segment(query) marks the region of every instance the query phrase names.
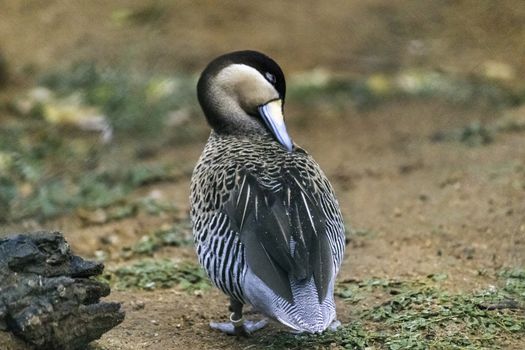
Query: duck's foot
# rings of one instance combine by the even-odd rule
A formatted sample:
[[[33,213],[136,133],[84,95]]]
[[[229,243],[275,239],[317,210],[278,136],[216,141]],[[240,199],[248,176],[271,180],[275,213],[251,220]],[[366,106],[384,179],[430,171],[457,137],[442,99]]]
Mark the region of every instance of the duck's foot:
[[[337,319],[333,321],[332,322],[327,328],[328,331],[335,331],[341,326],[341,322]]]
[[[252,333],[266,326],[269,320],[265,319],[262,319],[258,321],[253,321],[245,320],[242,312],[243,304],[235,299],[231,298],[229,310],[232,312],[230,316],[230,322],[219,323],[217,322],[211,322],[210,327],[217,330],[230,335],[243,336],[247,336]]]
[[[245,320],[242,318],[238,320],[233,320],[230,316],[230,322],[218,323],[220,322],[210,322],[210,328],[220,331],[229,335],[244,336],[248,336],[252,333],[265,327],[268,323],[268,319],[263,319],[256,321]]]

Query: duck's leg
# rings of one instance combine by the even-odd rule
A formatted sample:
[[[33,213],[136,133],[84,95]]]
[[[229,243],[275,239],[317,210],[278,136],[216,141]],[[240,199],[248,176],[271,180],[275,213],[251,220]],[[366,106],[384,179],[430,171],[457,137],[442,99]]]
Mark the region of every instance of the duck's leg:
[[[247,320],[244,319],[242,311],[243,304],[238,301],[231,298],[230,303],[229,310],[232,312],[230,316],[230,322],[220,323],[214,322],[210,322],[210,327],[230,335],[246,336],[266,326],[268,322],[267,319],[263,319],[256,322]]]

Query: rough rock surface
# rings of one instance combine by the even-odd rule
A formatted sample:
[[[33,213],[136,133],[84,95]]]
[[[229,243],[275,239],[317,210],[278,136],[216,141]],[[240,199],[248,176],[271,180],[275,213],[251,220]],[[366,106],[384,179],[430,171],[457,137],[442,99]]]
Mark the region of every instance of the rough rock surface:
[[[109,286],[90,277],[98,275],[103,271],[103,264],[84,260],[72,254],[68,244],[59,232],[42,232],[20,234],[0,239],[0,349],[76,349],[83,348],[90,342],[99,338],[105,332],[122,322],[125,316],[118,303],[100,302],[101,297],[109,295],[110,291]]]

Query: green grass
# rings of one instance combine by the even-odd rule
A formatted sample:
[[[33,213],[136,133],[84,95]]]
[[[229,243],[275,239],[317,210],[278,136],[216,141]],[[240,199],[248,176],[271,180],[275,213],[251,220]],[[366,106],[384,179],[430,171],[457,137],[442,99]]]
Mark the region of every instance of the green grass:
[[[195,78],[188,76],[149,76],[125,69],[103,68],[91,62],[81,62],[68,69],[49,73],[40,78],[40,84],[50,89],[61,97],[67,97],[74,93],[79,94],[86,105],[97,106],[107,117],[111,125],[117,134],[150,136],[156,135],[164,129],[166,119],[169,113],[186,107],[195,105]]]
[[[320,335],[303,335],[295,336],[283,333],[276,337],[262,339],[260,343],[268,348],[302,349],[306,348],[365,349],[505,349],[507,343],[523,337],[525,330],[525,274],[523,269],[504,270],[499,274],[501,287],[466,293],[451,293],[441,287],[439,281],[446,279],[446,275],[439,274],[422,281],[401,281],[378,279],[372,279],[364,281],[349,281],[338,284],[336,295],[349,303],[354,310],[350,317],[351,321],[343,325],[336,332],[326,332]]]
[[[369,76],[352,78],[332,76],[328,73],[317,71],[297,76],[291,80],[289,90],[289,98],[301,103],[316,104],[328,101],[336,107],[352,104],[359,108],[369,108],[393,99],[434,98],[442,99],[451,104],[472,105],[481,105],[492,108],[503,108],[522,104],[525,100],[525,95],[523,89],[512,89],[490,80],[479,77],[468,77],[456,76],[432,70],[414,70],[408,69],[392,74],[375,73]]]
[[[159,250],[163,247],[170,246],[186,246],[191,245],[193,241],[192,236],[190,223],[189,221],[185,221],[174,224],[168,228],[162,228],[142,237],[142,238],[131,247],[125,249],[125,252],[130,252],[126,255],[153,255],[153,253]]]
[[[105,208],[125,201],[134,189],[155,182],[173,180],[178,170],[174,164],[145,162],[146,158],[161,151],[166,144],[175,145],[182,140],[191,138],[195,130],[194,123],[184,123],[179,127],[170,128],[166,127],[171,114],[181,110],[196,106],[194,78],[189,76],[162,76],[141,74],[124,69],[103,68],[90,63],[79,63],[70,68],[49,73],[39,79],[40,85],[48,88],[52,98],[32,101],[28,96],[21,96],[20,100],[31,101],[31,108],[23,112],[14,101],[8,110],[19,115],[0,126],[0,222],[15,222],[29,217],[40,220],[44,220],[68,213],[79,207],[90,209]],[[113,133],[113,140],[111,144],[100,143],[100,137],[92,132],[84,132],[69,125],[56,124],[47,118],[46,111],[70,100],[80,101],[79,114],[83,106],[94,108],[104,115]],[[131,216],[135,211],[123,208],[122,212],[108,215],[113,218]],[[144,203],[143,207],[152,212],[164,210],[155,203]],[[74,113],[77,107],[75,103],[69,113]]]
[[[32,150],[25,151],[14,149],[10,152],[4,152],[10,160],[3,173],[0,173],[0,194],[1,202],[0,221],[15,221],[30,217],[43,220],[59,215],[69,213],[76,208],[80,207],[90,210],[102,208],[109,208],[108,217],[113,220],[134,214],[139,207],[151,214],[156,214],[162,211],[169,210],[166,205],[153,200],[144,199],[141,203],[130,202],[128,196],[136,188],[158,182],[173,181],[179,174],[179,170],[175,165],[161,164],[149,164],[133,163],[124,168],[116,166],[111,168],[86,170],[82,164],[85,160],[67,156],[67,151],[45,151],[52,153],[39,156]],[[58,164],[62,160],[64,164]]]
[[[104,278],[114,287],[119,290],[134,289],[152,290],[160,288],[168,288],[176,286],[181,289],[191,291],[210,289],[210,285],[207,277],[202,269],[198,266],[192,263],[186,262],[176,263],[168,259],[153,260],[155,259],[143,259],[126,266],[120,267],[105,274]]]
[[[487,145],[493,142],[497,130],[489,126],[484,125],[479,122],[473,122],[461,128],[436,132],[431,138],[433,142],[459,142],[471,147]]]
[[[498,275],[506,281],[503,287],[503,290],[511,295],[516,296],[517,299],[524,303],[525,303],[525,268],[518,268],[514,269],[508,269],[502,270]]]

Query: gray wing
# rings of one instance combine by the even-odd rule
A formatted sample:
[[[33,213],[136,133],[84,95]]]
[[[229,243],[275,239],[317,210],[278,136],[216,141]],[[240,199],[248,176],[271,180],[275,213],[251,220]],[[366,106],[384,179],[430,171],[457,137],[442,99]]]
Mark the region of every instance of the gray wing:
[[[311,182],[301,177],[299,171],[292,169],[286,169],[279,178],[279,184],[270,188],[264,185],[252,174],[244,170],[239,173],[240,178],[229,199],[222,211],[229,217],[231,229],[239,233],[241,241],[244,246],[247,264],[258,277],[280,296],[293,303],[290,278],[300,281],[309,279],[313,276],[320,303],[325,298],[330,281],[334,274],[333,260],[327,228],[327,218],[322,210],[320,201],[313,190]]]

